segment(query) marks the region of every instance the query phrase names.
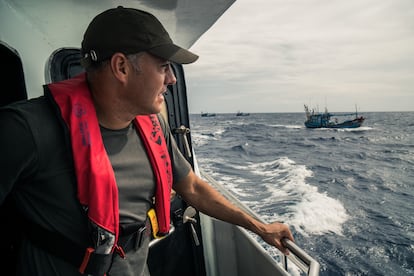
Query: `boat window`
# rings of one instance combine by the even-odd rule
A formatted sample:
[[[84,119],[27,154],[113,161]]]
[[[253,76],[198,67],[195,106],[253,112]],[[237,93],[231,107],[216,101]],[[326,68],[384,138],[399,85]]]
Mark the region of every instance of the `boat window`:
[[[80,63],[81,55],[79,48],[60,48],[53,52],[50,57],[46,66],[45,71],[45,78],[47,83],[55,82],[71,78],[84,71],[84,70]]]
[[[27,95],[25,82],[23,68],[21,59],[17,51],[5,43],[0,41],[0,59],[5,66],[0,66],[0,83],[8,89],[3,89],[0,95],[0,106],[1,106],[17,101],[27,99]]]

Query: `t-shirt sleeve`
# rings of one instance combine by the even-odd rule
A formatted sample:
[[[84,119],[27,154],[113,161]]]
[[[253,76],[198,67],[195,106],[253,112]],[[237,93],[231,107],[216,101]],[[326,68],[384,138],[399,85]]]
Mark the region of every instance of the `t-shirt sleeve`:
[[[174,138],[168,125],[162,116],[158,116],[162,128],[169,152],[172,164],[173,176],[173,181],[174,181],[173,185],[178,182],[185,177],[186,177],[192,168],[189,162],[185,158],[182,154],[178,147]]]
[[[0,186],[0,204],[17,183],[24,182],[26,178],[30,178],[30,174],[35,170],[36,158],[36,152],[32,134],[30,128],[27,123],[19,113],[12,110],[2,108],[4,109],[0,109],[0,127],[1,131],[0,140],[0,173],[1,177]]]

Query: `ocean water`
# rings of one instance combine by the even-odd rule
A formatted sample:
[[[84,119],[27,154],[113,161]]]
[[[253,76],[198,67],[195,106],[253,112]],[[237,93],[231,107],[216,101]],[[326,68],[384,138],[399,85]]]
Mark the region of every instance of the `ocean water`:
[[[306,129],[303,124],[305,117],[303,113],[264,113],[241,117],[234,114],[219,114],[215,117],[202,117],[198,114],[191,114],[190,119],[192,141],[200,167],[229,189],[242,201],[267,221],[283,221],[290,226],[297,244],[321,264],[321,275],[414,275],[414,112],[390,113],[365,113],[366,120],[361,128],[353,129]],[[274,249],[264,245],[271,254],[276,254]]]

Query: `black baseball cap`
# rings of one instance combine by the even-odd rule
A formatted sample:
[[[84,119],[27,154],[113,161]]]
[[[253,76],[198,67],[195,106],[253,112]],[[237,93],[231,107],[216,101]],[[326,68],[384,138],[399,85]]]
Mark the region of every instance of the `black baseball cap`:
[[[145,51],[167,60],[181,64],[188,64],[197,60],[198,56],[191,52],[174,44],[169,35],[158,19],[150,13],[141,10],[119,6],[119,7],[107,10],[96,16],[90,23],[84,35],[81,47],[82,58],[81,62],[85,67],[94,62],[99,62],[111,58],[114,53],[119,52],[123,53],[127,55]]]

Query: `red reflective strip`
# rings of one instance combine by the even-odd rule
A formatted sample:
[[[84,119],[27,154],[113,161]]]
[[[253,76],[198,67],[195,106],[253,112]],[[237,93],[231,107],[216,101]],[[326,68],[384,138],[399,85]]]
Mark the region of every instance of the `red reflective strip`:
[[[115,248],[115,252],[123,259],[127,258],[126,257],[126,254],[122,247],[117,244],[113,247]]]
[[[81,266],[79,268],[79,272],[82,274],[84,274],[86,268],[88,264],[91,254],[95,251],[94,249],[89,247],[89,248],[86,249],[85,253]]]

